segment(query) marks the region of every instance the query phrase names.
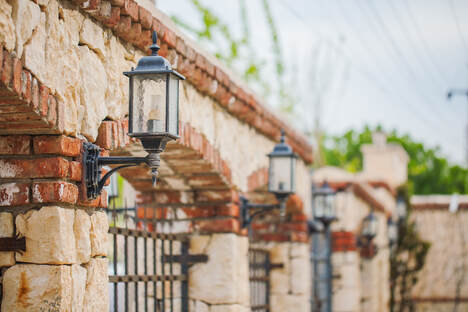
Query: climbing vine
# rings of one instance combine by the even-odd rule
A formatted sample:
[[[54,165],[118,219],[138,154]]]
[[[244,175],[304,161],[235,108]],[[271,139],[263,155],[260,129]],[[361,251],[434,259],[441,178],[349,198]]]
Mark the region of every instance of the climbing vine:
[[[397,245],[390,258],[390,310],[393,312],[411,312],[415,310],[414,303],[412,299],[412,289],[418,280],[417,274],[424,266],[427,254],[430,247],[430,243],[421,239],[416,226],[415,222],[410,220],[411,210],[409,202],[409,195],[406,187],[398,189],[398,194],[406,200],[406,204],[408,208],[407,213],[405,218],[399,222],[399,233]]]

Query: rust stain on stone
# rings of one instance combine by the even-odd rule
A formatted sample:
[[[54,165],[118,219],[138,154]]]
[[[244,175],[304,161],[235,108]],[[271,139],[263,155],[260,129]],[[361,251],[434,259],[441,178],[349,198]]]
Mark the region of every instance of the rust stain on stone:
[[[24,307],[30,306],[29,305],[28,298],[29,300],[28,293],[29,293],[31,289],[30,289],[28,281],[25,272],[21,272],[21,274],[19,284],[18,297],[17,302],[23,306]]]

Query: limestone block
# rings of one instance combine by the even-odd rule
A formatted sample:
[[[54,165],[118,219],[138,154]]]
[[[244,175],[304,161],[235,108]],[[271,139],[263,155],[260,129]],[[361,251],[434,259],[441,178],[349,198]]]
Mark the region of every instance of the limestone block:
[[[84,19],[80,33],[80,40],[79,38],[81,44],[85,44],[91,49],[97,53],[102,57],[106,57],[106,52],[104,36],[104,31],[102,27],[91,20],[91,19],[88,18]]]
[[[88,138],[93,141],[96,139],[100,123],[107,115],[107,106],[103,105],[105,102],[105,91],[107,88],[107,76],[103,65],[96,53],[92,51],[86,46],[79,46],[79,61],[81,80],[80,91],[82,104],[85,109],[81,125],[81,133]]]
[[[310,293],[310,285],[311,277],[310,262],[308,258],[303,257],[301,258],[293,258],[291,261],[291,290],[293,294],[301,295],[305,295]]]
[[[290,245],[290,243],[278,243],[273,246],[270,251],[270,261],[273,263],[287,263],[289,259]]]
[[[78,54],[79,47],[78,42],[79,34],[75,32],[79,29],[80,25],[74,25],[74,23],[79,23],[79,20],[71,18],[66,21],[63,19],[73,14],[64,14],[68,10],[61,6],[57,0],[50,0],[45,10],[46,16],[46,52],[45,56],[46,64],[46,85],[50,87],[53,93],[57,96],[59,103],[65,107],[66,114],[63,115],[63,121],[66,133],[75,135],[81,126],[81,120],[79,120],[79,109],[81,101],[81,81],[80,62]]]
[[[108,260],[104,258],[92,258],[86,266],[87,272],[86,287],[84,300],[83,305],[83,311],[109,311],[109,303],[108,280],[107,268],[108,266]]]
[[[16,41],[15,31],[15,27],[12,18],[12,6],[5,0],[0,0],[0,42],[8,51],[12,51],[14,49]]]
[[[41,12],[40,20],[37,26],[35,31],[29,41],[24,47],[24,53],[23,57],[24,61],[24,66],[32,72],[40,81],[45,82],[46,80],[46,42],[47,38],[46,25],[46,14]]]
[[[201,301],[195,300],[191,300],[189,303],[189,311],[198,312],[210,312],[210,308],[208,305]]]
[[[234,305],[215,305],[211,306],[210,312],[249,312],[250,310],[248,307],[236,304]]]
[[[292,243],[291,246],[290,256],[293,258],[298,257],[304,258],[308,258],[309,256],[309,244],[301,243]]]
[[[3,282],[3,291],[2,312],[8,312],[13,311],[17,312],[28,311],[82,311],[82,303],[85,290],[86,274],[86,270],[78,265],[69,266],[63,265],[49,265],[19,264],[10,268],[4,273]]]
[[[244,276],[244,270],[239,268],[243,266],[248,267],[247,251],[248,243],[246,237],[240,237],[234,234],[213,234],[203,251],[208,255],[209,259],[207,263],[199,264],[194,265],[190,270],[189,287],[190,297],[197,300],[201,300],[209,304],[237,304],[248,305],[249,299],[249,283],[248,276]]]
[[[21,58],[23,51],[23,44],[29,40],[34,30],[38,25],[40,21],[41,16],[41,12],[39,6],[33,2],[28,0],[18,0],[13,2],[13,20],[15,25],[16,35],[16,49],[18,58]]]
[[[73,228],[75,237],[76,245],[76,249],[77,259],[78,263],[86,263],[89,261],[91,253],[91,243],[90,239],[91,221],[89,215],[85,211],[81,210],[76,210],[74,224]]]
[[[271,293],[278,294],[288,294],[290,289],[289,288],[290,285],[289,280],[289,274],[283,269],[275,269],[270,272],[270,285]]]
[[[298,296],[294,295],[281,295],[271,294],[270,300],[271,312],[306,312],[310,311],[309,295],[302,295]]]
[[[109,227],[107,215],[103,212],[96,212],[91,215],[91,228],[90,232],[91,248],[91,257],[102,256],[107,256],[109,239],[108,234]]]
[[[0,237],[13,237],[14,234],[13,217],[11,213],[2,212],[1,214],[0,212]],[[15,261],[14,252],[0,252],[0,267],[9,266],[15,265]]]
[[[105,43],[107,57],[103,61],[108,80],[107,89],[105,93],[107,109],[108,109],[108,116],[113,119],[119,119],[127,113],[128,113],[128,97],[129,83],[128,78],[123,75],[121,71],[128,70],[136,66],[135,61],[128,61],[125,57],[126,48],[121,43],[111,32],[106,36],[110,38]]]
[[[208,235],[200,235],[198,236],[192,236],[190,242],[190,247],[189,252],[192,254],[197,254],[204,253],[210,241],[211,237]]]
[[[75,212],[71,209],[66,209],[54,206],[48,207],[44,207],[39,210],[31,210],[24,214],[20,214],[16,218],[17,233],[21,236],[26,237],[26,243],[27,249],[23,254],[16,253],[16,261],[43,264],[71,264],[76,263],[76,244],[75,237],[73,230]]]

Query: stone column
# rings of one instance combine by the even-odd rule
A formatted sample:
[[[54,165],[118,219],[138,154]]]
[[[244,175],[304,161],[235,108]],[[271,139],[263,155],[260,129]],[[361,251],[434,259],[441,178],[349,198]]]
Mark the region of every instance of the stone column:
[[[0,136],[0,207],[1,235],[25,237],[26,243],[26,252],[0,253],[0,265],[6,269],[3,275],[3,296],[1,306],[1,312],[18,311],[108,311],[107,241],[108,224],[106,214],[99,209],[107,206],[107,197],[105,193],[94,201],[84,201],[81,190],[82,168],[78,159],[81,153],[81,140],[63,136]]]

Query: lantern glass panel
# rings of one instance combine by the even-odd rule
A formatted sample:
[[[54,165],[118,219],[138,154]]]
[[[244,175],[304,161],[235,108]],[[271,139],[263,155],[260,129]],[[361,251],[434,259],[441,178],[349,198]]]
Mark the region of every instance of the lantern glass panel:
[[[168,108],[168,112],[169,116],[167,120],[168,120],[168,131],[170,134],[177,135],[179,134],[179,127],[178,123],[179,123],[178,117],[179,107],[179,78],[171,74],[169,77]]]
[[[377,234],[377,229],[378,225],[377,222],[378,222],[377,218],[373,215],[372,214],[370,215],[364,219],[363,226],[363,233],[361,233],[365,236],[371,237],[375,237]]]
[[[133,76],[133,91],[132,124],[132,133],[146,133],[150,134],[166,132],[166,98],[167,74],[146,74],[144,75],[137,75]]]
[[[399,198],[397,201],[397,213],[399,218],[401,219],[405,218],[406,214],[406,201],[405,203],[404,199]]]
[[[398,237],[398,231],[397,224],[391,220],[388,223],[388,237],[390,242],[393,243],[397,241]]]
[[[269,183],[269,191],[275,193],[288,193],[293,192],[294,186],[292,176],[294,168],[294,163],[289,156],[279,156],[270,158]]]
[[[326,208],[325,213],[327,218],[334,218],[335,216],[335,198],[334,194],[327,194],[325,197],[325,206]]]
[[[322,218],[325,216],[325,212],[324,209],[325,203],[324,196],[322,195],[316,195],[314,198],[314,217],[318,219]]]

